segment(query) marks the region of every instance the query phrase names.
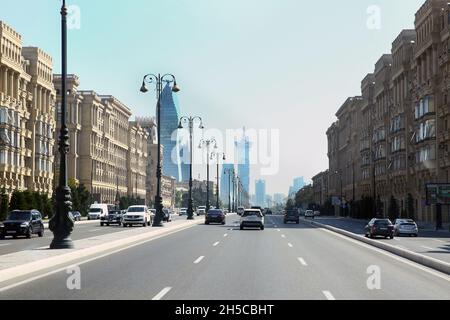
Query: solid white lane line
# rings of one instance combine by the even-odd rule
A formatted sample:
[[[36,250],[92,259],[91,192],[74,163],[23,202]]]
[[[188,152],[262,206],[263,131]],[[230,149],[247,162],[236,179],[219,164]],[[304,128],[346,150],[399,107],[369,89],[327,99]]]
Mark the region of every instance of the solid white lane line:
[[[432,239],[433,241],[441,243],[445,243],[447,242],[437,239]]]
[[[401,249],[408,250],[410,250],[405,247],[400,245],[399,245],[395,246]]]
[[[279,229],[276,230],[279,232],[281,232],[281,230]]]
[[[12,244],[10,243],[3,243],[5,244],[0,244],[0,247],[8,246]]]
[[[307,266],[307,264],[303,258],[299,257],[298,260],[303,266]]]
[[[97,232],[103,230],[98,228],[97,229],[93,229],[88,231],[89,232]]]
[[[396,241],[400,241],[400,239],[396,238],[393,239]]]
[[[224,234],[224,237],[227,237],[228,235],[229,234]]]
[[[200,256],[197,260],[194,261],[194,264],[197,264],[201,262],[204,258],[204,256]]]
[[[287,238],[286,237],[284,234],[280,236],[283,238]]]
[[[218,245],[219,245],[220,242],[216,242],[212,245],[215,247]]]
[[[288,243],[288,246],[291,248],[294,246],[290,243]]]
[[[423,248],[429,250],[435,250],[437,249],[426,246],[420,246]]]
[[[154,300],[160,300],[173,288],[169,287],[167,287],[165,288],[155,296],[151,299]]]
[[[450,283],[450,277],[440,272],[409,260],[396,255],[387,251],[383,250],[362,242],[334,232],[330,230],[319,228],[319,230],[323,231],[335,237],[343,239],[354,244],[376,252],[383,255],[391,258],[395,260],[403,263],[415,268],[433,275]]]
[[[330,293],[332,292],[327,291],[323,291],[323,293],[328,300],[336,300],[332,294]]]

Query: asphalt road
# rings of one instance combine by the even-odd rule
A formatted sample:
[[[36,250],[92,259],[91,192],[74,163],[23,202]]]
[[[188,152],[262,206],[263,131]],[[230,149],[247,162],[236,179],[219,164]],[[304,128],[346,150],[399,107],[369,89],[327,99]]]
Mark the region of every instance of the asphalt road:
[[[267,216],[265,231],[253,230],[239,231],[237,215],[227,216],[227,225],[201,225],[95,260],[80,264],[81,290],[68,290],[67,285],[68,275],[66,270],[27,282],[0,293],[0,299],[130,299],[147,300],[153,298],[175,300],[213,300],[286,299],[290,300],[357,299],[450,299],[450,277],[353,240],[319,229],[303,225],[283,225],[281,216]],[[379,273],[379,289],[369,289],[367,283],[370,276],[368,269]],[[378,281],[369,281],[377,286]]]
[[[411,237],[407,235],[396,236],[394,240],[378,238],[377,240],[391,244],[401,248],[407,249],[417,253],[423,254],[446,262],[450,262],[450,232],[423,231],[419,230],[419,238]],[[364,235],[364,228],[367,222],[363,221],[350,219],[342,219],[331,217],[317,217],[314,221],[324,224],[332,226],[355,233],[355,234]]]
[[[26,250],[30,250],[47,246],[49,246],[53,238],[53,234],[50,230],[46,229],[44,233],[44,237],[40,238],[36,235],[29,239],[22,237],[15,239],[8,237],[4,240],[0,240],[0,256],[11,253]],[[71,235],[72,240],[77,240],[89,238],[111,233],[120,232],[126,230],[123,227],[114,225],[101,227],[99,219],[96,221],[92,221],[88,223],[79,224],[79,222],[75,222],[74,230],[72,236]],[[173,220],[184,219],[187,217],[180,217],[177,215],[173,215]]]

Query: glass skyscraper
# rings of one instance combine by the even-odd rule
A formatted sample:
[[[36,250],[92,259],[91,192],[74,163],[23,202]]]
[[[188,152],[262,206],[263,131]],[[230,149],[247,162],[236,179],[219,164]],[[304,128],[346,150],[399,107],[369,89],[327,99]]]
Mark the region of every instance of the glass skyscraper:
[[[251,145],[249,140],[245,133],[245,127],[243,130],[243,135],[240,141],[235,142],[238,158],[238,174],[245,189],[250,194],[250,149]]]
[[[255,184],[256,204],[258,206],[265,207],[266,205],[266,181],[264,180],[256,180]]]
[[[163,175],[173,177],[178,181],[185,181],[189,180],[189,164],[184,163],[180,160],[184,158],[184,152],[188,151],[185,145],[182,144],[178,133],[178,128],[180,116],[179,104],[177,98],[173,94],[170,84],[167,84],[164,88],[161,94],[161,124],[157,126],[161,131],[161,143],[164,147],[163,160]]]

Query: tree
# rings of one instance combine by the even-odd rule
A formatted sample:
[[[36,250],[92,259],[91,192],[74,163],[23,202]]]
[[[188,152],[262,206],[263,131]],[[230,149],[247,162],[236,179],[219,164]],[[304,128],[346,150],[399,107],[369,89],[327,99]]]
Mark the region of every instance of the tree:
[[[12,194],[9,206],[10,210],[25,210],[25,202],[24,195],[21,191],[15,190]]]
[[[34,196],[32,191],[27,190],[23,192],[24,204],[24,206],[19,210],[28,210],[37,209],[37,205],[36,205]]]
[[[313,204],[314,204],[314,191],[312,185],[309,185],[302,188],[302,189],[298,191],[295,197],[295,206],[298,207],[308,207]]]
[[[175,193],[175,206],[179,208],[182,207],[183,197],[183,192],[179,190],[176,190]]]
[[[9,202],[8,196],[4,187],[0,190],[0,221],[2,221],[6,219],[8,212],[8,200]]]

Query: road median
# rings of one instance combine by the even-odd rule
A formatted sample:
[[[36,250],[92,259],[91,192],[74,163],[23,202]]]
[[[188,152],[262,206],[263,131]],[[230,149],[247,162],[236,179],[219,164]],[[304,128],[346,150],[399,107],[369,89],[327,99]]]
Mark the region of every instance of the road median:
[[[430,257],[405,249],[401,248],[362,236],[342,229],[320,223],[315,221],[311,221],[303,219],[300,219],[302,223],[325,229],[348,237],[370,245],[389,252],[422,265],[444,273],[450,276],[450,263],[449,263]]]
[[[141,228],[125,229],[121,232],[113,233],[85,239],[74,241],[75,249],[51,250],[47,247],[7,254],[0,257],[0,288],[5,286],[9,282],[16,279],[21,278],[41,272],[66,266],[104,254],[157,239],[192,227],[201,223],[199,220],[188,221],[186,220],[179,220],[166,225],[162,228]]]

